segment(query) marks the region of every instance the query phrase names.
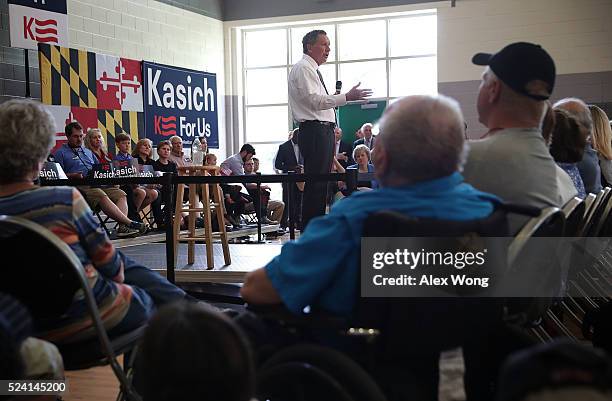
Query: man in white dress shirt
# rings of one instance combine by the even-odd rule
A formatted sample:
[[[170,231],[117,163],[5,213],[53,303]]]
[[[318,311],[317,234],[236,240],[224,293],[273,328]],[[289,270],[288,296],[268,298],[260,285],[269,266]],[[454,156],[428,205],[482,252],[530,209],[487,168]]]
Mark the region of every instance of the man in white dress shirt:
[[[294,65],[289,75],[288,83],[289,93],[289,104],[294,120],[300,124],[299,146],[304,160],[304,173],[309,174],[318,174],[329,173],[331,168],[334,150],[334,128],[336,124],[335,107],[345,105],[347,101],[360,100],[371,96],[372,91],[368,89],[358,89],[360,83],[351,88],[346,94],[336,94],[330,95],[325,85],[318,66],[326,62],[330,51],[330,42],[325,31],[315,30],[306,34],[302,40],[304,57]],[[304,192],[303,215],[302,217],[304,228],[311,218],[325,214],[326,196],[326,190],[327,186],[325,182],[311,182],[306,184]]]

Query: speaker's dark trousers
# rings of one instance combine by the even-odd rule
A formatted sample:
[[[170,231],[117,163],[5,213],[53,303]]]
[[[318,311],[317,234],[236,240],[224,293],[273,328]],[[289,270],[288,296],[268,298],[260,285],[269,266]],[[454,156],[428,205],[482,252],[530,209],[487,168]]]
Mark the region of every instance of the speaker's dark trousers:
[[[334,124],[330,123],[315,121],[300,122],[298,142],[301,153],[304,160],[304,174],[325,174],[330,172],[333,159],[334,145]],[[304,229],[312,218],[326,214],[325,213],[327,194],[327,182],[321,181],[317,182],[306,182],[303,196],[302,217],[302,222]]]

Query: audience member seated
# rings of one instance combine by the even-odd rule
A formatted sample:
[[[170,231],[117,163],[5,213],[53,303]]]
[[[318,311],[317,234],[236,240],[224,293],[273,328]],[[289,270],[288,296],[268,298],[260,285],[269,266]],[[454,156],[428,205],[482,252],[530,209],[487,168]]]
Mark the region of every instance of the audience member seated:
[[[158,229],[163,227],[164,223],[161,207],[161,195],[159,186],[144,186],[142,187],[146,192],[148,197],[154,199],[151,203],[151,209],[153,213],[154,221]],[[133,158],[137,158],[139,165],[153,165],[154,161],[152,158],[152,141],[146,137],[138,141],[132,154]]]
[[[147,229],[146,225],[128,218],[128,206],[125,192],[115,187],[97,187],[81,186],[77,187],[84,195],[90,207],[95,210],[99,208],[109,217],[118,223],[117,237],[132,237],[145,233]],[[54,157],[69,178],[86,178],[98,160],[92,151],[83,146],[83,128],[78,122],[71,122],[64,128],[68,141],[55,152]]]
[[[217,158],[215,154],[209,153],[205,155],[205,165],[212,166],[216,166],[217,164]]]
[[[90,209],[81,195],[74,187],[37,187],[32,183],[55,140],[55,126],[53,118],[42,104],[28,100],[11,100],[0,105],[0,214],[21,217],[35,222],[49,229],[69,246],[81,262],[88,278],[104,324],[111,336],[131,330],[145,323],[153,313],[155,306],[185,298],[186,294],[158,274],[138,264],[115,249],[104,231],[94,219]],[[92,326],[84,298],[76,292],[73,302],[60,321],[49,323],[49,327],[41,327],[41,338],[55,342],[74,342],[93,336]],[[10,145],[17,136],[24,146],[16,148]],[[86,155],[93,157],[88,149]]]
[[[152,201],[144,187],[134,184],[129,184],[127,185],[122,185],[120,188],[126,193],[128,202],[128,215],[131,219],[140,221],[139,211],[148,205]],[[131,142],[130,136],[124,133],[120,133],[115,136],[115,141],[118,151],[113,160],[122,161],[129,161],[133,159],[132,155],[130,154]],[[154,197],[158,197],[156,193]]]
[[[602,185],[608,186],[612,185],[612,129],[606,113],[600,108],[594,105],[589,105],[589,108],[593,122],[592,145],[594,149],[597,153],[599,158],[599,163],[602,175]]]
[[[170,159],[171,151],[172,147],[169,141],[163,141],[159,142],[157,146],[158,160],[154,161],[153,164],[155,171],[160,171],[160,172],[177,174],[177,165]]]
[[[493,213],[497,197],[479,191],[464,182],[460,173],[464,144],[462,114],[456,101],[443,96],[410,96],[396,101],[386,109],[381,120],[374,162],[376,175],[382,189],[356,193],[336,204],[327,215],[314,218],[297,241],[286,243],[282,248],[281,253],[264,267],[247,274],[241,293],[246,302],[257,304],[283,303],[292,313],[300,314],[309,305],[340,315],[350,316],[358,296],[359,261],[363,224],[368,215],[383,210],[393,210],[409,216],[437,218],[451,220],[466,220],[483,218]]]
[[[255,372],[253,355],[246,337],[240,329],[227,317],[200,304],[177,303],[163,308],[151,321],[143,338],[135,368],[135,384],[144,401],[207,400],[242,401],[254,400],[255,390]]]
[[[257,214],[258,212],[258,204],[255,199],[260,199],[262,209],[265,213],[265,215],[261,217],[261,223],[266,224],[278,224],[285,208],[285,205],[282,201],[270,200],[270,186],[263,184],[260,187],[262,191],[259,195],[257,192],[257,184],[253,183],[246,183],[245,187],[253,200],[253,205]],[[245,175],[254,175],[258,174],[254,170],[254,159],[244,162]]]
[[[167,174],[178,174],[176,164],[169,158],[171,153],[171,145],[169,141],[163,140],[158,143],[157,148],[158,160],[153,162],[153,167],[155,171],[160,172]],[[165,194],[165,190],[162,186],[159,200],[160,198],[160,208],[163,203],[164,205]],[[175,204],[176,198],[176,193],[173,192],[173,197],[172,204]],[[158,229],[163,229],[165,224],[157,224]],[[164,209],[171,213],[174,211],[170,211],[171,207]]]
[[[232,173],[228,174],[238,176],[244,175],[244,163],[252,158],[256,154],[253,146],[247,143],[242,146],[239,153],[231,156],[221,163],[220,167],[224,170]]]
[[[354,160],[352,158],[352,148],[351,144],[347,142],[342,140],[343,130],[339,127],[334,128],[335,144],[335,157],[344,168],[346,168],[350,165],[354,164]]]
[[[578,169],[577,164],[582,159],[587,140],[584,130],[581,130],[576,120],[564,110],[555,110],[555,125],[552,136],[552,142],[550,148],[550,152],[558,166],[562,168],[569,176],[576,191],[579,198],[584,199],[586,196],[584,185]],[[560,192],[569,192],[565,189],[560,189]]]
[[[543,139],[540,128],[547,106],[546,102],[553,90],[555,79],[555,65],[548,53],[538,45],[520,42],[507,46],[494,55],[479,53],[472,58],[474,64],[487,66],[482,76],[477,103],[479,119],[489,130],[485,139],[469,142],[468,158],[464,170],[465,180],[478,189],[495,194],[505,201],[542,208],[550,206],[562,206],[557,183],[556,166]],[[516,232],[525,221],[524,217],[511,220],[511,231]],[[530,64],[525,64],[525,60],[530,60]]]
[[[293,172],[298,173],[302,172],[303,159],[300,152],[298,143],[299,133],[299,129],[297,128],[290,132],[288,140],[279,146],[274,162],[274,166],[276,170],[285,173]],[[300,230],[301,226],[301,215],[304,183],[282,183],[283,201],[287,205],[290,201],[292,214],[291,219]],[[283,229],[288,227],[288,214],[289,210],[285,209],[281,218],[280,224]],[[289,201],[289,185],[292,186],[291,191],[292,197]]]
[[[152,158],[152,141],[147,138],[143,138],[136,143],[135,148],[132,153],[132,157],[137,159],[140,165],[153,165],[154,160]]]
[[[358,169],[359,173],[374,173],[374,166],[369,162],[371,161],[370,154],[370,149],[365,145],[357,145],[353,151],[352,157],[357,163],[347,167],[353,169]],[[358,181],[357,186],[358,190],[370,189],[374,189],[378,187],[378,184],[376,180],[367,180],[365,181]]]
[[[570,113],[576,120],[587,137],[587,142],[582,160],[578,164],[578,168],[583,181],[586,193],[597,193],[602,190],[601,179],[601,170],[599,164],[599,159],[597,153],[593,148],[591,142],[593,131],[593,121],[587,105],[582,100],[575,98],[566,98],[558,101],[554,105],[554,109],[563,109]]]
[[[369,149],[373,149],[375,145],[376,136],[372,134],[372,129],[373,125],[370,123],[366,123],[362,125],[360,131],[364,137],[356,140],[353,144],[353,149],[359,145],[366,145]]]
[[[253,172],[255,173],[259,173],[260,164],[259,163],[259,159],[255,157],[252,157],[253,163]]]
[[[191,158],[184,153],[183,148],[183,143],[181,137],[175,135],[170,138],[170,142],[172,150],[169,159],[176,164],[177,167],[181,167],[190,166],[193,164]]]
[[[568,174],[557,164],[556,166],[557,185],[561,201],[560,204],[564,205],[574,197],[578,195],[578,192],[574,183]],[[542,125],[542,135],[548,147],[552,141],[552,135],[555,128],[555,112],[550,104],[547,104],[547,110]]]
[[[109,154],[105,143],[101,133],[100,129],[94,128],[90,128],[85,136],[84,140],[84,144],[86,148],[92,151],[97,160],[97,163],[102,164],[107,164],[111,163],[112,159],[112,155]]]
[[[235,185],[221,184],[221,188],[223,192],[225,207],[229,220],[235,228],[241,227],[241,216],[244,212],[247,204],[254,201],[248,194],[241,193],[241,185]],[[240,176],[244,175],[244,162],[250,160],[255,154],[255,150],[253,146],[247,143],[242,146],[239,153],[231,156],[221,163],[220,167],[222,175],[231,175]]]
[[[518,352],[508,358],[500,375],[499,386],[495,401],[608,401],[612,399],[612,361],[609,356],[600,350],[569,341],[555,341]]]
[[[33,337],[33,325],[29,312],[20,302],[9,295],[0,293],[0,362],[0,377],[4,380],[8,379],[17,380],[64,380],[64,371],[62,357],[55,345],[49,342]]]

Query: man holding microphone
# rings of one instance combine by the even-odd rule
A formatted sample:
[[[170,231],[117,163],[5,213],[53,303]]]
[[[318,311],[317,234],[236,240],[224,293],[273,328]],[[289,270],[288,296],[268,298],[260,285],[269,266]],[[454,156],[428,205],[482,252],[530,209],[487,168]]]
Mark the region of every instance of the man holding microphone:
[[[329,94],[318,67],[327,61],[330,50],[330,42],[324,30],[315,30],[306,34],[302,40],[304,57],[294,65],[289,75],[288,83],[289,95],[289,104],[294,120],[300,124],[299,147],[304,160],[304,173],[309,174],[322,174],[330,172],[334,153],[334,129],[337,124],[335,111],[336,107],[344,105],[349,101],[362,100],[372,95],[371,89],[358,89],[360,82],[345,94]],[[325,214],[327,182],[308,182],[305,187],[303,202],[302,218],[304,229],[311,218]]]

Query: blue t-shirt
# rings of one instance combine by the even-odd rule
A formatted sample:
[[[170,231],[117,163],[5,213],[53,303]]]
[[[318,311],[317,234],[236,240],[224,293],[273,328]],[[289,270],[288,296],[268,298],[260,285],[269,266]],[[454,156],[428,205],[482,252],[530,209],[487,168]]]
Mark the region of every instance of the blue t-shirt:
[[[133,159],[133,156],[128,153],[123,154],[125,153],[118,152],[113,160],[128,161]]]
[[[68,147],[68,144],[64,144],[55,152],[54,156],[56,160],[62,167],[65,173],[80,173],[85,177],[92,168],[95,163],[97,163],[97,159],[91,150],[83,147],[75,148]]]
[[[412,216],[462,221],[483,218],[492,213],[499,197],[476,190],[470,185],[463,182],[463,178],[458,172],[449,176],[404,187],[384,188],[354,194],[335,204],[328,215],[318,217],[310,221],[307,229],[297,241],[286,243],[282,248],[281,253],[265,266],[266,273],[285,305],[294,313],[300,313],[307,305],[314,305],[335,314],[348,315],[352,312],[357,296],[361,237],[363,224],[368,215],[383,210],[393,210]]]

